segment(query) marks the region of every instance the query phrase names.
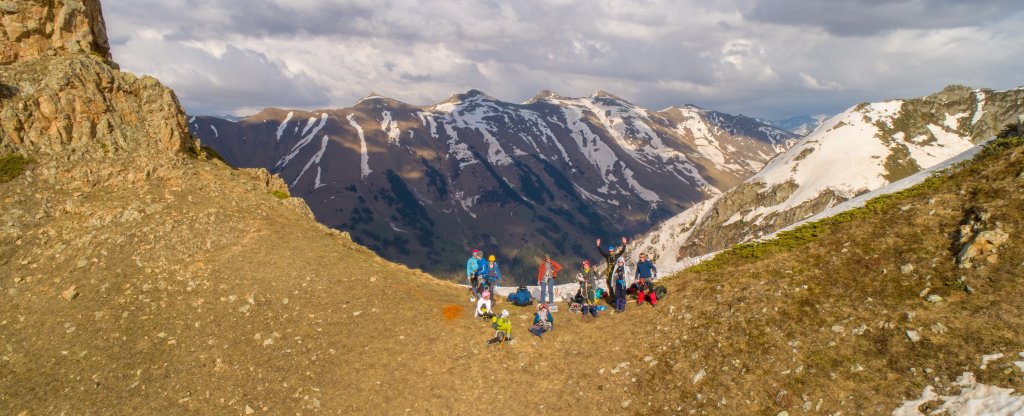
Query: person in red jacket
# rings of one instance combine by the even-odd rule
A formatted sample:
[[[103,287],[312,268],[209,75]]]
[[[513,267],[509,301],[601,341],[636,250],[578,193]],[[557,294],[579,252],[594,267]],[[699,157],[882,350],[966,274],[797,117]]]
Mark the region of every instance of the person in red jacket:
[[[544,259],[541,263],[538,270],[537,284],[540,286],[540,303],[554,303],[554,298],[553,291],[554,281],[557,276],[557,273],[563,268],[558,263],[551,259],[550,255],[545,254]],[[547,301],[545,301],[545,292],[548,294]]]

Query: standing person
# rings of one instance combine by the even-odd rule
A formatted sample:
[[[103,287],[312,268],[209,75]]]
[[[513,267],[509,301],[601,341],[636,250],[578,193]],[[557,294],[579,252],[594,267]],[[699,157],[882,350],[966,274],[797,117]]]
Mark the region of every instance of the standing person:
[[[626,279],[628,275],[627,267],[623,258],[621,256],[617,261],[613,273],[614,287],[614,304],[616,311],[620,313],[624,311],[626,302],[626,290],[627,286]]]
[[[539,337],[543,338],[543,334],[553,329],[553,317],[548,306],[543,303],[538,303],[537,310],[534,316],[533,326],[528,330],[533,334]]]
[[[494,255],[490,255],[487,262],[483,264],[482,275],[486,284],[486,286],[491,293],[494,294],[499,282],[501,279],[501,275],[499,266]]]
[[[470,301],[472,302],[477,300],[479,281],[481,266],[482,253],[479,250],[473,249],[471,256],[467,261],[467,268],[466,273],[467,283],[469,287],[469,291],[471,296]]]
[[[637,280],[637,294],[638,298],[637,305],[643,304],[645,297],[645,290],[652,306],[655,306],[657,302],[657,296],[653,289],[653,278],[657,278],[657,270],[653,263],[647,257],[646,253],[640,253],[635,276]]]
[[[597,315],[595,291],[598,279],[597,273],[590,265],[589,260],[584,260],[582,266],[582,271],[576,275],[577,280],[580,284],[580,291],[584,298],[581,308],[582,317],[586,317],[589,312],[596,319]]]
[[[554,296],[553,292],[554,280],[557,276],[557,273],[563,268],[559,264],[551,259],[550,255],[545,254],[544,259],[539,266],[538,273],[537,282],[540,287],[540,303],[554,303]],[[549,294],[546,301],[545,299],[545,293]]]
[[[606,251],[601,245],[601,238],[596,239],[596,245],[599,251],[605,259],[606,263],[606,268],[604,272],[606,284],[613,299],[614,299],[615,293],[613,288],[612,275],[617,259],[625,252],[627,241],[626,237],[621,237],[622,246],[617,249],[614,245],[609,245]]]

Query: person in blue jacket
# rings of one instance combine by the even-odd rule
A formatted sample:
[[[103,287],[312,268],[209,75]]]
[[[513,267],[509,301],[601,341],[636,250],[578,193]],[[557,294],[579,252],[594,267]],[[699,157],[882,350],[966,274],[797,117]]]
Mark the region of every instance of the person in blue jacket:
[[[534,316],[533,326],[529,327],[529,332],[539,337],[543,338],[543,334],[553,329],[554,319],[553,321],[553,316],[550,312],[548,305],[544,303],[538,303],[537,310]]]
[[[471,302],[476,300],[478,296],[479,278],[481,274],[481,269],[483,264],[482,253],[481,251],[474,249],[471,256],[467,261],[466,277],[469,288]]]
[[[493,294],[498,286],[498,283],[501,279],[501,275],[499,266],[494,255],[490,255],[487,262],[484,263],[481,274],[483,277],[487,287],[490,291]]]
[[[641,253],[637,264],[635,273],[637,290],[637,305],[642,304],[645,299],[645,290],[647,293],[646,297],[654,307],[657,302],[657,296],[654,291],[653,279],[657,277],[657,270],[653,263],[647,257],[646,253]]]

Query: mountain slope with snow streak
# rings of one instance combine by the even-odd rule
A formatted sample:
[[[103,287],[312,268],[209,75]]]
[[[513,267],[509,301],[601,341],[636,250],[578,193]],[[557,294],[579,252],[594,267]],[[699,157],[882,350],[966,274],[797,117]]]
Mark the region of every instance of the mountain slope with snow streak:
[[[354,239],[387,258],[448,277],[456,275],[468,249],[477,248],[496,253],[513,279],[525,281],[542,252],[564,255],[567,261],[595,256],[592,238],[639,234],[660,221],[742,182],[797,140],[798,136],[753,120],[688,106],[651,111],[604,92],[570,99],[547,91],[522,104],[503,102],[475,89],[430,106],[415,106],[377,95],[368,96],[349,108],[312,111],[268,109],[237,122],[211,117],[194,117],[190,123],[191,130],[235,167],[267,167],[290,184],[292,195],[303,197],[322,223],[351,233]]]
[[[635,243],[638,250],[657,253],[659,268],[675,270],[691,265],[710,254],[737,244],[766,236],[858,196],[884,187],[961,154],[992,135],[1024,113],[1024,88],[1005,91],[975,90],[960,86],[951,86],[938,93],[921,98],[860,104],[826,121],[816,130],[770,162],[759,172],[746,181],[721,195],[697,205],[658,226]]]

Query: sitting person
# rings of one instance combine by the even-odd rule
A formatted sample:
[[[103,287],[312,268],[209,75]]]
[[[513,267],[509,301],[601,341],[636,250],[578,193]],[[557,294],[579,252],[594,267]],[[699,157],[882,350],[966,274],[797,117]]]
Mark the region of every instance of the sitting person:
[[[475,312],[475,317],[491,315],[494,316],[491,312],[492,309],[491,294],[489,290],[484,290],[481,294],[480,300],[478,300]]]
[[[532,304],[532,296],[530,292],[525,285],[520,285],[516,292],[513,293],[508,296],[508,300],[517,306],[527,306]]]
[[[513,341],[512,333],[511,321],[509,318],[509,312],[506,310],[502,310],[501,314],[497,317],[492,318],[492,327],[496,329],[495,337],[487,341],[489,344],[498,343],[502,343],[506,341],[510,343]]]
[[[529,330],[530,332],[539,337],[543,338],[543,333],[550,331],[553,327],[553,317],[547,304],[539,303],[534,318],[533,326]]]

